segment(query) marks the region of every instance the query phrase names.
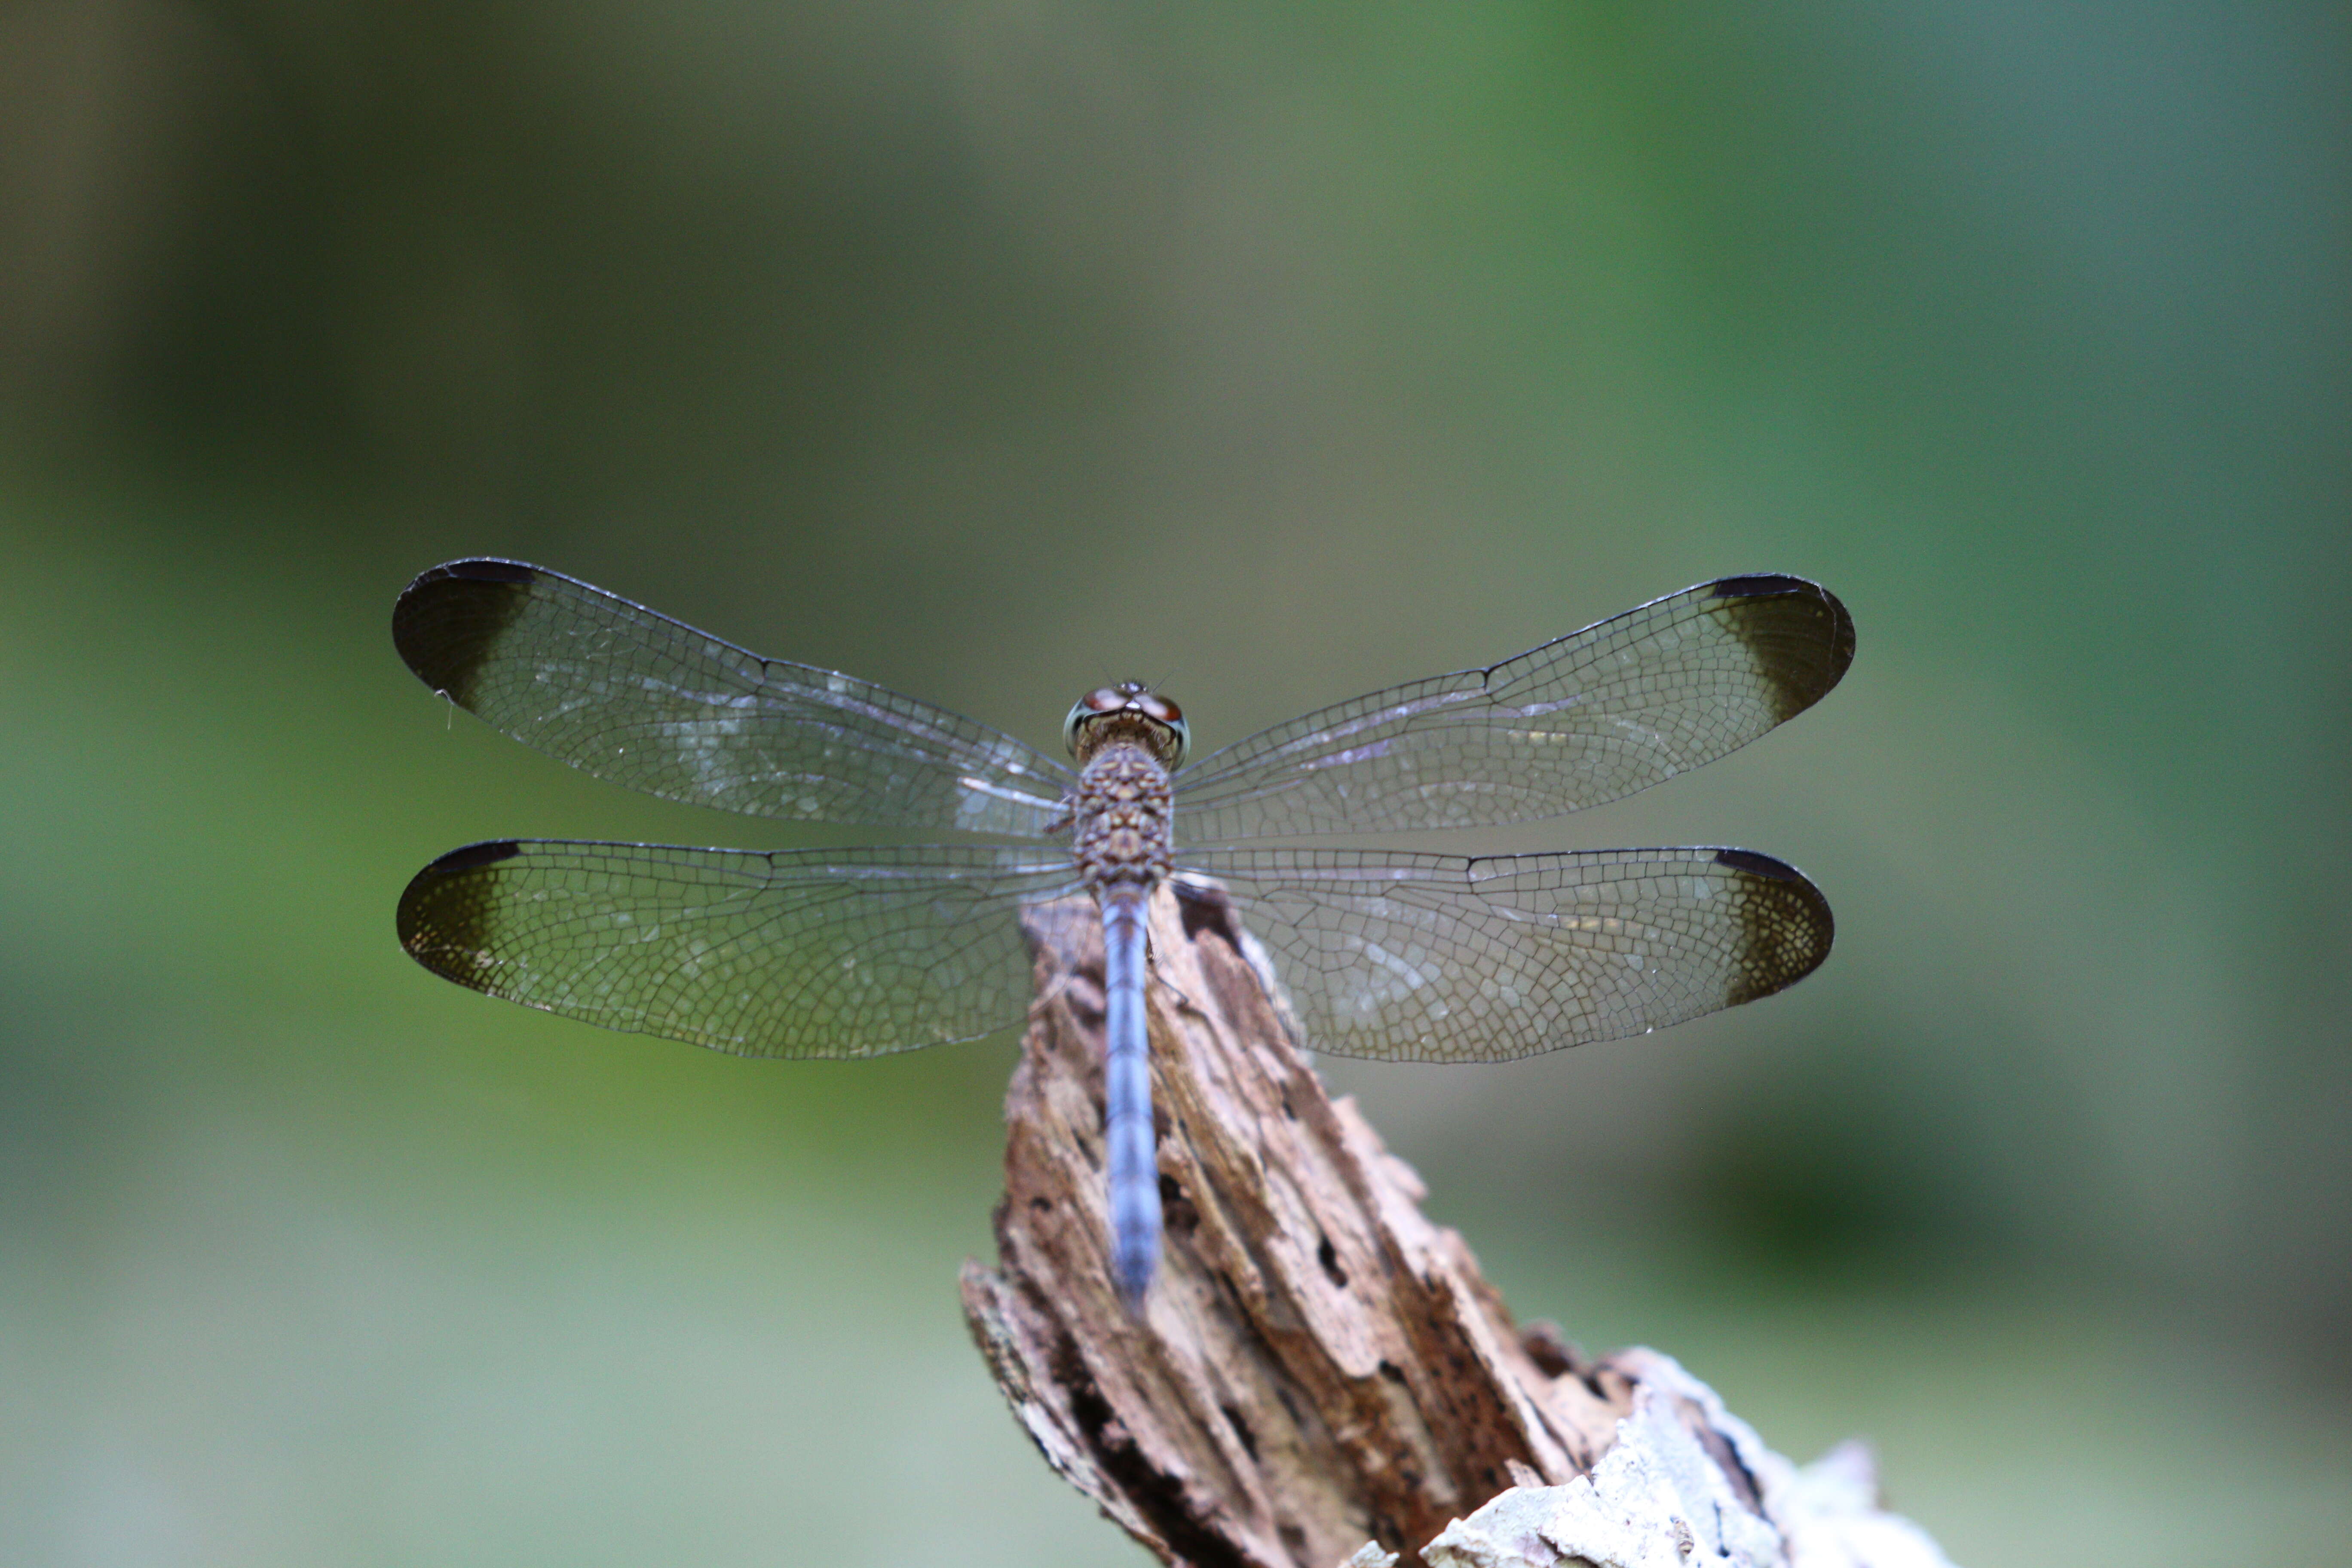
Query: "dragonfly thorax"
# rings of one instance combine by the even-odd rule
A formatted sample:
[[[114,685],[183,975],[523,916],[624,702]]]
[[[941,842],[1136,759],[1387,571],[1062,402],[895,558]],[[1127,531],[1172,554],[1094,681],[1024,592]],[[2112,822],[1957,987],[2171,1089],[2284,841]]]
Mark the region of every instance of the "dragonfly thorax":
[[[1173,854],[1172,813],[1173,795],[1168,768],[1144,745],[1113,738],[1092,748],[1071,800],[1072,854],[1087,885],[1099,894],[1121,885],[1150,889],[1171,874]]]
[[[1065,741],[1072,755],[1083,764],[1089,762],[1108,745],[1119,742],[1137,744],[1151,752],[1166,769],[1181,768],[1189,753],[1189,726],[1178,706],[1139,682],[1130,681],[1096,689],[1076,702],[1065,722]]]

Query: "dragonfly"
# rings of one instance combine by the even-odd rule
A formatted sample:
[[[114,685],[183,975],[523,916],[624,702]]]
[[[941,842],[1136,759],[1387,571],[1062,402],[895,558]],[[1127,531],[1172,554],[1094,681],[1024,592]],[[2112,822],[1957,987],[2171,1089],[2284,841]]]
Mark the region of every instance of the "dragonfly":
[[[1171,879],[1213,881],[1266,954],[1313,1050],[1393,1061],[1496,1061],[1651,1031],[1785,990],[1822,963],[1834,934],[1828,901],[1793,866],[1748,849],[1701,847],[1467,856],[1268,841],[1497,826],[1553,817],[1626,795],[1731,752],[1810,707],[1836,685],[1854,657],[1853,622],[1833,594],[1794,575],[1731,576],[1672,594],[1493,666],[1414,681],[1327,707],[1193,759],[1189,722],[1172,700],[1133,681],[1087,692],[1063,723],[1067,763],[993,728],[851,676],[758,655],[560,573],[513,561],[471,558],[426,570],[400,595],[392,626],[398,652],[427,686],[509,736],[594,776],[655,795],[782,821],[939,830],[957,839],[939,845],[762,850],[509,838],[457,847],[418,871],[397,904],[401,944],[429,971],[477,991],[572,1018],[757,1058],[860,1058],[979,1037],[1021,1024],[1031,1004],[1024,911],[1054,900],[1091,897],[1103,928],[1108,1268],[1121,1298],[1140,1311],[1160,1257],[1160,1212],[1147,1052],[1148,902]]]

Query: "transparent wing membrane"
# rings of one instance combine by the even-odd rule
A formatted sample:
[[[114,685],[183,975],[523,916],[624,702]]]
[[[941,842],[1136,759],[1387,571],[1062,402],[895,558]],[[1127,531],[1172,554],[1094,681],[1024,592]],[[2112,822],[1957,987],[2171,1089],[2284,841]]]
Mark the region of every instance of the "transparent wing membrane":
[[[584,1020],[750,1055],[856,1057],[972,1037],[1021,1021],[1030,994],[1020,910],[1083,891],[1063,835],[1070,771],[1010,736],[862,680],[759,657],[559,574],[482,559],[429,570],[403,594],[394,617],[398,649],[425,680],[505,732],[598,776],[660,795],[771,817],[1056,839],[1052,845],[758,852],[572,842],[499,841],[452,852],[416,875],[400,903],[400,940],[420,963],[462,985]],[[1660,1027],[1784,989],[1822,962],[1833,934],[1827,903],[1792,868],[1747,850],[1674,848],[1482,858],[1247,847],[1251,838],[1493,825],[1549,816],[1622,796],[1728,753],[1812,704],[1837,683],[1854,655],[1853,622],[1833,595],[1799,577],[1749,575],[1692,587],[1485,669],[1435,678],[1343,702],[1236,743],[1177,775],[1175,820],[1181,866],[1220,881],[1272,956],[1317,1049],[1385,1059],[1495,1061]]]
[[[1179,829],[1189,842],[1221,844],[1265,837],[1436,829],[1537,820],[1619,798],[1728,753],[1810,706],[1833,687],[1853,658],[1853,626],[1839,600],[1815,584],[1788,576],[1745,576],[1693,587],[1554,641],[1497,666],[1412,682],[1313,712],[1205,757],[1179,776]]]
[[[427,969],[478,991],[616,1029],[656,1035],[751,1057],[864,1057],[980,1037],[1022,1021],[1030,999],[1030,963],[1018,923],[1021,906],[1076,890],[1069,858],[1054,851],[975,846],[758,852],[568,841],[494,841],[451,852],[416,874],[399,903],[398,929],[403,946]]]
[[[1694,847],[1580,852],[1470,858],[1400,852],[1240,848],[1181,854],[1183,868],[1216,879],[1272,956],[1315,1048],[1340,1055],[1393,1060],[1493,1062],[1660,1028],[1781,990],[1809,973],[1827,955],[1834,931],[1826,900],[1796,869],[1748,850]]]
[[[593,774],[653,795],[761,816],[850,824],[923,826],[1037,838],[1058,813],[1071,777],[1066,768],[1008,734],[867,682],[803,665],[767,659],[562,574],[511,562],[480,560],[451,563],[421,574],[400,597],[394,617],[395,647],[423,680],[509,735]]]

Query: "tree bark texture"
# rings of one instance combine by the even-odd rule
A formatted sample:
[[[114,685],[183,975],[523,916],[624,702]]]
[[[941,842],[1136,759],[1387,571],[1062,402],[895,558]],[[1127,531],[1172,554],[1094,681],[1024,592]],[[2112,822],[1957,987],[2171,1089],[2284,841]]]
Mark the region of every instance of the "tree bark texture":
[[[1112,1282],[1103,1161],[1103,945],[1092,903],[1076,900],[1031,911],[1038,996],[1007,1102],[1006,1192],[996,1215],[998,1268],[967,1264],[961,1286],[967,1318],[1003,1394],[1052,1467],[1163,1563],[1196,1568],[1326,1568],[1432,1549],[1428,1562],[1463,1568],[1688,1562],[1703,1542],[1714,1562],[1879,1564],[1879,1558],[1756,1554],[1758,1542],[1787,1542],[1764,1498],[1772,1456],[1669,1359],[1641,1351],[1589,1363],[1545,1325],[1518,1328],[1459,1236],[1423,1216],[1421,1184],[1346,1100],[1330,1100],[1305,1058],[1269,968],[1213,886],[1160,889],[1151,910],[1150,1056],[1165,1236],[1160,1274],[1139,1317],[1126,1310]],[[1670,1556],[1632,1556],[1602,1541],[1583,1556],[1576,1531],[1674,1468],[1649,1453],[1675,1445],[1706,1473],[1659,1505],[1677,1523],[1624,1524]],[[1600,1468],[1625,1434],[1643,1463]]]

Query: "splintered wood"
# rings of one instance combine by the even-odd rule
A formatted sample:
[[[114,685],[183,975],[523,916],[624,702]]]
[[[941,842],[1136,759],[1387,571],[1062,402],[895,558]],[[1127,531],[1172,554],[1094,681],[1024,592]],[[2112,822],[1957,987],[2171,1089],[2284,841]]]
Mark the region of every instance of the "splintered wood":
[[[1630,1382],[1609,1365],[1581,1365],[1552,1332],[1519,1332],[1458,1235],[1423,1218],[1421,1184],[1346,1100],[1333,1101],[1288,1041],[1286,1022],[1244,953],[1245,937],[1213,889],[1161,892],[1151,913],[1150,1057],[1166,1237],[1161,1267],[1139,1322],[1122,1307],[1111,1282],[1102,1159],[1102,957],[1098,925],[1088,903],[1045,906],[1031,918],[1040,995],[1008,1099],[1007,1187],[996,1221],[999,1270],[967,1265],[962,1288],[968,1319],[1006,1397],[1053,1467],[1167,1563],[1331,1568],[1370,1542],[1412,1551],[1517,1482],[1560,1483],[1592,1468],[1632,1403]]]
[[[1093,906],[1074,900],[1031,912],[1039,996],[1008,1100],[1007,1193],[996,1215],[999,1269],[967,1263],[961,1285],[968,1321],[1004,1395],[1051,1465],[1165,1563],[1188,1568],[1392,1568],[1401,1559],[1448,1568],[1951,1568],[1929,1538],[1880,1508],[1868,1452],[1852,1444],[1801,1469],[1775,1453],[1671,1358],[1638,1348],[1587,1363],[1545,1324],[1517,1329],[1458,1236],[1424,1219],[1420,1184],[1346,1100],[1332,1101],[1297,1052],[1278,994],[1216,889],[1161,891],[1152,910],[1150,1022],[1160,1177],[1167,1224],[1160,1273],[1139,1321],[1127,1312],[1111,1282],[1102,1147],[1102,945]]]

